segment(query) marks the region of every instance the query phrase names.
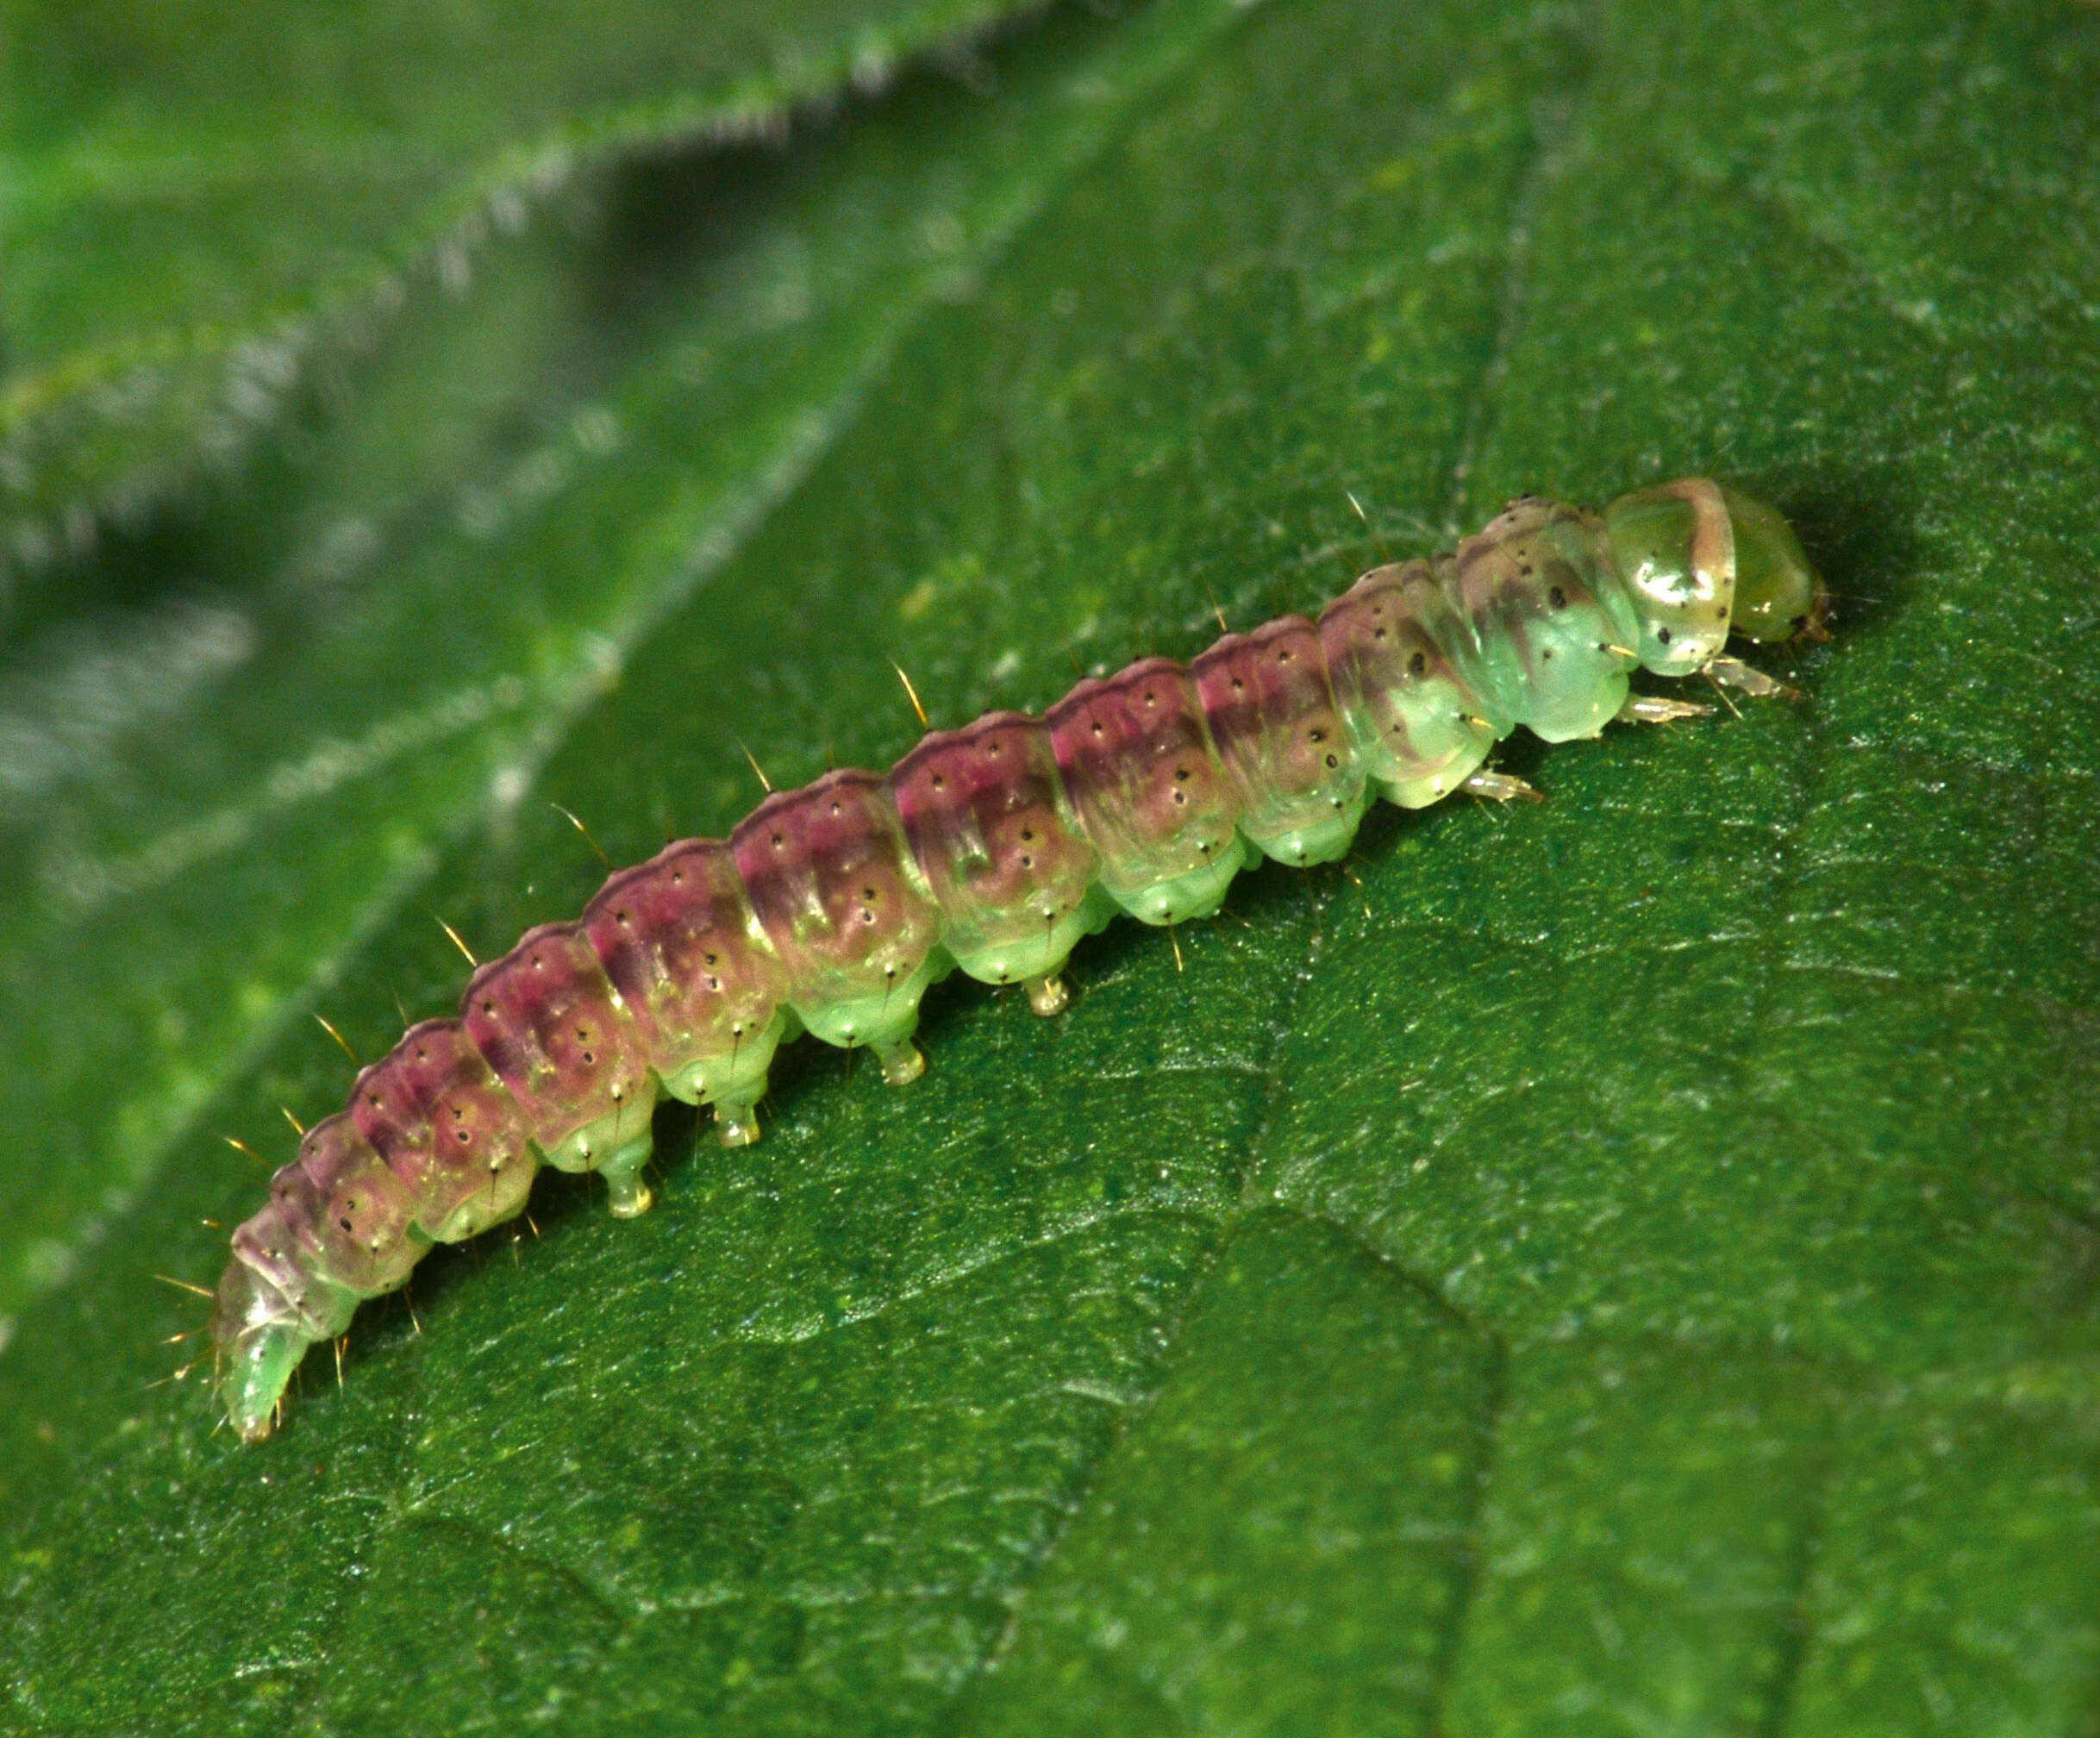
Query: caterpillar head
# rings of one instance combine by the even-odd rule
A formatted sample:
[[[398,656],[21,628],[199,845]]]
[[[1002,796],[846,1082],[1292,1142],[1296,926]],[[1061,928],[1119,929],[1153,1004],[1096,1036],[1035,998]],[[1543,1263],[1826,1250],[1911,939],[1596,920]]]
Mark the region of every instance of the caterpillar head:
[[[1791,528],[1776,510],[1753,497],[1703,478],[1685,478],[1622,496],[1605,511],[1605,538],[1612,568],[1623,585],[1638,622],[1638,653],[1643,666],[1658,674],[1692,675],[1721,652],[1731,630],[1763,642],[1819,633],[1828,599]]]
[[[1734,549],[1735,580],[1730,624],[1734,631],[1759,642],[1781,641],[1798,637],[1827,638],[1824,624],[1829,608],[1829,594],[1811,566],[1791,526],[1777,510],[1762,501],[1723,485],[1720,491],[1730,520]]]

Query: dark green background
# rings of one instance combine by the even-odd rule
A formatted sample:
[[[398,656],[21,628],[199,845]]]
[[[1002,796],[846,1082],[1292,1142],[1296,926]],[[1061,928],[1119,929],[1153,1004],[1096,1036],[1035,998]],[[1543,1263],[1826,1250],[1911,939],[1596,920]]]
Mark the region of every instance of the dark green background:
[[[223,0],[191,43],[158,9],[24,4],[7,14],[0,490],[7,563],[0,691],[0,1730],[152,1733],[645,1730],[821,1735],[2093,1733],[2100,1729],[2100,816],[2094,801],[2100,516],[2100,12],[2071,4],[1389,6],[1314,0],[1058,8],[959,43],[993,7],[537,8],[501,42],[466,5],[297,16]],[[1805,698],[1504,760],[1552,793],[1545,806],[1379,813],[1341,869],[1247,877],[1216,923],[1090,942],[1064,1018],[959,984],[932,999],[927,1079],[904,1093],[809,1045],[783,1059],[761,1147],[726,1154],[666,1110],[656,1212],[616,1225],[582,1183],[548,1180],[527,1231],[441,1253],[307,1370],[283,1435],[241,1450],[159,1341],[202,1314],[154,1272],[207,1283],[262,1182],[218,1137],[288,1156],[280,1103],[309,1120],[340,1103],[349,1068],[309,1011],[369,1056],[458,992],[441,916],[483,953],[580,904],[603,872],[555,801],[621,861],[734,821],[757,796],[740,738],[779,784],[897,755],[916,735],[891,658],[950,725],[997,703],[1041,707],[1084,670],[1319,602],[1377,553],[1447,543],[1524,488],[1587,497],[1697,471],[1762,490],[1793,516],[1841,600],[1828,646],[1769,660]]]

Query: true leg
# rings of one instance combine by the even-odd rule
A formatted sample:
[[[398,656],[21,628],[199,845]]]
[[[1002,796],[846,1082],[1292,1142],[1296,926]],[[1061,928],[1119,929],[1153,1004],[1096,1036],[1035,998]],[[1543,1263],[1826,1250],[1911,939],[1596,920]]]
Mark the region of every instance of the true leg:
[[[1703,703],[1637,694],[1629,696],[1616,716],[1616,722],[1665,724],[1684,719],[1711,716],[1714,709]]]
[[[1467,778],[1461,787],[1466,792],[1486,800],[1504,803],[1521,798],[1543,802],[1545,794],[1516,777],[1482,769],[1476,771]]]
[[[1722,689],[1734,689],[1753,697],[1798,698],[1798,691],[1730,656],[1714,657],[1705,666],[1704,674]]]

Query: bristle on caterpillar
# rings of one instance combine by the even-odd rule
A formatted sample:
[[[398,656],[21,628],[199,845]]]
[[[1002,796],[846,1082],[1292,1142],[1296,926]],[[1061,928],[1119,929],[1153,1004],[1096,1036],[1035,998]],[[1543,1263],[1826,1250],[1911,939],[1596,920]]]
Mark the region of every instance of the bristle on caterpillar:
[[[399,1286],[433,1243],[465,1239],[520,1213],[541,1165],[603,1175],[618,1216],[647,1211],[651,1112],[660,1095],[714,1107],[725,1143],[753,1142],[774,1050],[796,1031],[876,1052],[885,1081],[902,1085],[923,1071],[913,1038],[925,989],[954,968],[990,984],[1022,984],[1039,1015],[1065,1008],[1062,968],[1076,943],[1120,912],[1166,927],[1216,911],[1238,871],[1265,855],[1297,866],[1340,859],[1373,799],[1417,809],[1462,791],[1499,802],[1537,792],[1483,762],[1519,724],[1550,742],[1595,735],[1611,721],[1668,722],[1710,708],[1628,692],[1634,667],[1761,697],[1791,691],[1722,652],[1730,632],[1760,643],[1822,633],[1826,594],[1780,515],[1733,490],[1696,478],[1638,491],[1599,512],[1527,496],[1451,553],[1376,567],[1312,620],[1293,615],[1220,640],[1186,666],[1155,657],[1077,687],[1039,719],[1003,711],[926,738],[885,776],[847,768],[766,798],[725,841],[686,840],[609,878],[576,922],[536,928],[501,959],[477,966],[457,1018],[422,1022],[359,1076],[345,1110],[302,1131],[298,1158],[273,1176],[268,1204],[236,1229],[210,1318],[222,1403],[244,1441],[272,1434],[291,1375],[310,1345],[341,1335],[359,1302]]]

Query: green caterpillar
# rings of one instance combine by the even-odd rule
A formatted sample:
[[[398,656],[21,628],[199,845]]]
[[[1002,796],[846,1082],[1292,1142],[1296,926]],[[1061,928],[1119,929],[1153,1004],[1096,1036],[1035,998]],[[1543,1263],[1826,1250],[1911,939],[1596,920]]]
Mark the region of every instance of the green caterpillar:
[[[210,1322],[222,1401],[244,1441],[271,1434],[288,1379],[309,1346],[342,1333],[359,1301],[398,1287],[433,1243],[465,1239],[519,1213],[540,1165],[602,1174],[619,1217],[647,1210],[652,1111],[660,1095],[715,1106],[723,1142],[752,1142],[775,1047],[797,1032],[874,1052],[892,1085],[923,1072],[913,1037],[923,991],[953,968],[991,984],[1022,983],[1039,1015],[1066,1006],[1061,970],[1074,944],[1120,912],[1157,925],[1206,916],[1259,853],[1300,866],[1341,857],[1375,797],[1419,809],[1460,790],[1504,801],[1529,787],[1482,767],[1494,745],[1521,724],[1550,742],[1596,735],[1614,719],[1662,723],[1708,708],[1628,693],[1630,671],[1708,678],[1753,696],[1786,691],[1722,651],[1730,631],[1764,643],[1821,632],[1826,596],[1788,524],[1770,507],[1711,481],[1689,478],[1623,496],[1602,513],[1528,496],[1449,554],[1373,569],[1312,621],[1293,615],[1221,640],[1185,666],[1159,658],[1078,685],[1040,720],[1003,711],[926,738],[885,776],[848,769],[767,799],[724,841],[687,840],[610,878],[577,922],[539,927],[472,977],[456,1018],[423,1022],[359,1076],[347,1108],[305,1133],[297,1160],[273,1177],[268,1204],[235,1230]]]

